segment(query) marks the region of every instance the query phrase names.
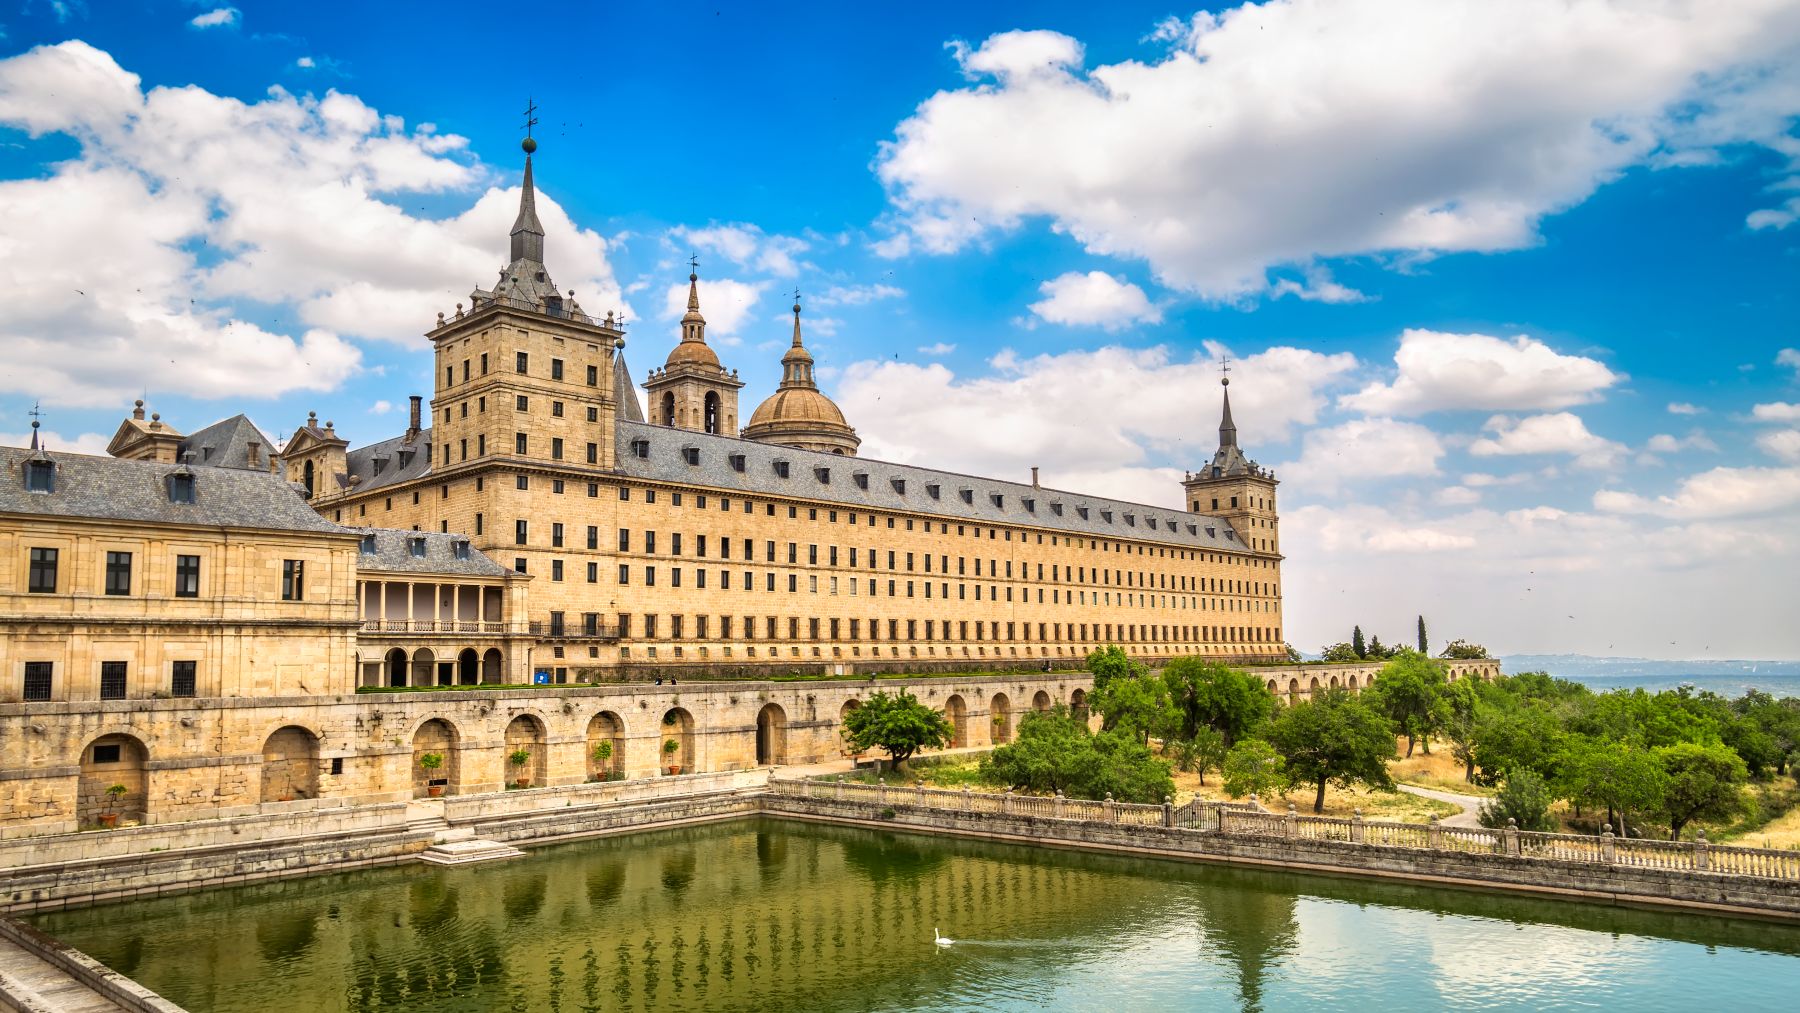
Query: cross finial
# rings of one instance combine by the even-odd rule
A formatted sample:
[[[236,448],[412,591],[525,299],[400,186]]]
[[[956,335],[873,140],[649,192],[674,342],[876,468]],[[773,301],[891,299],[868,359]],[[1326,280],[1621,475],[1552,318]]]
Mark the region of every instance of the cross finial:
[[[529,139],[532,135],[532,128],[539,122],[535,115],[538,110],[533,98],[528,97],[528,106],[524,113],[525,117],[525,128]]]
[[[1229,386],[1229,375],[1231,368],[1229,356],[1222,356],[1220,362],[1221,384],[1225,386]]]
[[[697,269],[698,263],[697,254],[691,253],[689,259],[690,269],[690,273],[697,275]]]
[[[33,408],[26,413],[35,420],[40,419],[43,414],[41,410],[41,402],[34,400]]]

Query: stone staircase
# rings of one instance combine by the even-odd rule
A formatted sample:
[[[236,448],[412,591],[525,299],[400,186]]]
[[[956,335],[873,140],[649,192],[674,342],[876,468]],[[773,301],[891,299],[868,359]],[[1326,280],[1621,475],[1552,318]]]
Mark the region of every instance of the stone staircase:
[[[445,866],[456,866],[521,857],[525,852],[504,843],[476,839],[472,829],[451,827],[443,816],[443,804],[434,800],[417,800],[409,807],[407,829],[414,833],[432,833],[434,843],[420,856],[420,860],[430,864]]]

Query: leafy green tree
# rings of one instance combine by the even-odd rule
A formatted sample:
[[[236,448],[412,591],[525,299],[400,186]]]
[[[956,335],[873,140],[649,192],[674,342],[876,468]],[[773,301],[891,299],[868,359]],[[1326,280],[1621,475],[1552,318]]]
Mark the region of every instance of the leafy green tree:
[[[1362,659],[1351,643],[1340,642],[1336,644],[1328,645],[1321,649],[1322,659],[1327,662],[1354,662]]]
[[[1031,714],[1022,720],[1017,741],[996,748],[982,764],[983,776],[994,783],[1022,786],[1040,792],[1061,791],[1068,797],[1102,799],[1109,793],[1118,801],[1157,803],[1174,793],[1168,763],[1153,756],[1146,745],[1124,731],[1110,731],[1095,735],[1061,708],[1049,712]]]
[[[1180,716],[1164,680],[1146,674],[1140,665],[1136,674],[1111,677],[1103,684],[1096,680],[1095,690],[1089,698],[1091,707],[1102,715],[1102,731],[1120,730],[1146,744],[1151,737],[1167,738],[1176,735],[1180,725]]]
[[[1226,792],[1234,798],[1241,798],[1253,794],[1265,797],[1284,791],[1289,783],[1284,759],[1268,741],[1252,738],[1242,740],[1230,749],[1222,766],[1222,779]]]
[[[1481,645],[1459,639],[1448,643],[1439,657],[1455,660],[1484,660],[1490,658],[1487,650]]]
[[[1421,614],[1417,620],[1417,651],[1423,655],[1429,655],[1429,645],[1426,622]]]
[[[1477,719],[1474,735],[1474,755],[1480,771],[1478,781],[1492,785],[1522,769],[1528,769],[1551,781],[1557,776],[1557,760],[1566,734],[1550,709],[1543,706],[1516,703],[1511,706],[1494,708]]]
[[[1273,713],[1276,701],[1260,678],[1199,657],[1187,656],[1170,660],[1162,670],[1162,678],[1180,717],[1178,737],[1193,740],[1199,728],[1209,728],[1221,734],[1227,747],[1239,738],[1266,722]]]
[[[1301,663],[1304,659],[1298,650],[1290,643],[1284,643],[1283,645],[1286,658],[1290,663]]]
[[[1269,727],[1268,740],[1284,758],[1288,772],[1295,782],[1316,785],[1314,813],[1322,812],[1327,783],[1336,783],[1347,788],[1358,783],[1381,789],[1392,789],[1393,783],[1386,764],[1394,751],[1394,731],[1387,719],[1339,686],[1313,692],[1311,701],[1284,708]]]
[[[1442,664],[1418,652],[1402,651],[1379,671],[1373,685],[1372,701],[1407,737],[1406,756],[1410,757],[1417,742],[1423,741],[1425,754],[1429,755],[1429,738],[1443,725],[1446,709],[1444,699],[1447,685]]]
[[[1222,734],[1207,726],[1200,726],[1191,739],[1172,739],[1165,742],[1164,754],[1170,761],[1175,770],[1194,772],[1198,777],[1199,783],[1204,786],[1207,771],[1221,767],[1228,752],[1226,741]]]
[[[1544,780],[1528,769],[1522,769],[1507,778],[1491,802],[1482,806],[1477,817],[1482,826],[1496,829],[1506,827],[1509,820],[1515,821],[1519,830],[1547,832],[1555,828],[1548,811],[1555,798]]]
[[[1671,840],[1679,840],[1684,827],[1693,820],[1717,821],[1731,819],[1744,811],[1745,805],[1742,788],[1748,776],[1744,760],[1724,745],[1684,742],[1657,748],[1655,754],[1666,778],[1660,813],[1668,820]]]
[[[857,752],[877,747],[889,753],[892,767],[897,768],[920,749],[945,747],[953,740],[954,728],[945,715],[921,702],[908,691],[902,690],[894,695],[879,690],[844,718],[844,737]]]
[[[1115,679],[1142,675],[1147,670],[1145,666],[1135,661],[1119,646],[1110,644],[1089,654],[1086,660],[1086,667],[1093,677],[1094,687],[1097,691]]]
[[[1119,801],[1155,804],[1173,796],[1174,786],[1167,763],[1153,755],[1145,744],[1129,734],[1118,731],[1104,732],[1092,736],[1093,750],[1100,760],[1091,777],[1075,784],[1076,795],[1097,800],[1109,794]]]
[[[1480,728],[1479,721],[1485,707],[1482,688],[1485,684],[1481,680],[1465,678],[1448,684],[1444,692],[1442,733],[1450,742],[1454,758],[1465,766],[1465,780],[1473,784],[1475,777],[1477,736]]]
[[[1373,660],[1381,660],[1390,656],[1391,652],[1381,644],[1378,634],[1369,638],[1367,649],[1366,658]]]
[[[1356,625],[1353,629],[1351,644],[1353,651],[1358,659],[1365,659],[1368,655],[1366,644],[1360,625]]]
[[[1562,765],[1562,790],[1564,795],[1582,805],[1606,810],[1606,822],[1623,836],[1630,825],[1632,812],[1653,812],[1659,807],[1666,790],[1666,778],[1660,760],[1647,750],[1623,741],[1605,741],[1576,737],[1565,747],[1566,759]]]

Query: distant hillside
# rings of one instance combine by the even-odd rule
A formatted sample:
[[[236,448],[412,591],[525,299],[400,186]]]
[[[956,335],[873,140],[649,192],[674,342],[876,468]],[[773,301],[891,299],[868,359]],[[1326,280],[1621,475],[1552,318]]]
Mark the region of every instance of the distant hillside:
[[[1650,678],[1684,676],[1733,677],[1747,675],[1783,675],[1800,676],[1800,661],[1724,659],[1718,660],[1661,660],[1620,657],[1602,657],[1574,654],[1526,655],[1502,655],[1503,670],[1509,673],[1540,671],[1563,677]]]

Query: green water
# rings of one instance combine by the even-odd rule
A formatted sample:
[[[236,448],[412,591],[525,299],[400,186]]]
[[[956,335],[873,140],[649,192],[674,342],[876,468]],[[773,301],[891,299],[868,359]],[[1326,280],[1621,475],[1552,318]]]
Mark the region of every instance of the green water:
[[[1456,1009],[1793,1010],[1800,987],[1800,927],[1735,921],[771,821],[742,821],[554,846],[511,862],[457,869],[405,866],[71,911],[37,918],[41,926],[193,1011],[945,1010]],[[931,943],[934,926],[960,941],[944,950]]]

